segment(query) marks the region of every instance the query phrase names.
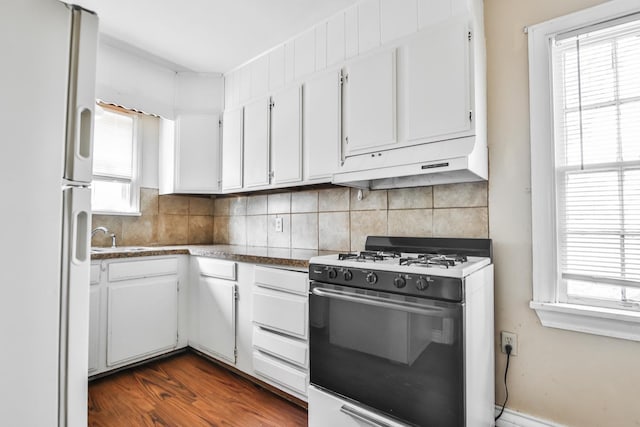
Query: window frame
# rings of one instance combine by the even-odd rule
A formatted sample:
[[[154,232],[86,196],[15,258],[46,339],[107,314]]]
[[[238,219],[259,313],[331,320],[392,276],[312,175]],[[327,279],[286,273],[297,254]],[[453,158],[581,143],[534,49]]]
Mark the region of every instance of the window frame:
[[[130,183],[131,187],[130,191],[131,197],[129,203],[130,210],[124,211],[100,210],[92,208],[92,213],[100,215],[127,216],[141,216],[140,203],[140,185],[142,158],[141,152],[142,148],[142,127],[140,121],[139,113],[114,105],[105,103],[98,101],[96,106],[112,113],[131,116],[133,120],[132,162],[133,167],[131,180],[123,178],[108,176],[92,173],[92,181],[98,180],[105,181],[113,181],[125,183]]]
[[[529,55],[529,91],[530,113],[531,170],[532,232],[532,261],[533,297],[529,307],[535,310],[543,326],[626,339],[640,341],[640,312],[621,309],[561,302],[558,283],[558,270],[556,202],[555,135],[553,112],[552,84],[553,80],[551,41],[556,35],[597,25],[632,14],[640,12],[637,0],[612,0],[597,6],[547,21],[527,28]]]

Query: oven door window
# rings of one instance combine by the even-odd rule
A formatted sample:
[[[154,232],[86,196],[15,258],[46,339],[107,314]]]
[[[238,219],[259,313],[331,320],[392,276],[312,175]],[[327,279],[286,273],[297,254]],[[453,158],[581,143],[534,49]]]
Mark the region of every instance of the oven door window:
[[[319,283],[313,283],[310,301],[310,361],[311,383],[375,410],[415,425],[444,427],[464,425],[463,317],[463,305]]]

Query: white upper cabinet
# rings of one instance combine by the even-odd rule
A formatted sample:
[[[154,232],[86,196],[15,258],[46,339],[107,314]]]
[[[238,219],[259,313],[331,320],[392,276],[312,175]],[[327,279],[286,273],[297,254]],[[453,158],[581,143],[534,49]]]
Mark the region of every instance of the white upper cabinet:
[[[361,54],[380,46],[380,4],[379,0],[366,0],[358,5],[358,43],[359,51]]]
[[[340,159],[341,129],[341,96],[340,71],[330,71],[314,77],[304,84],[303,93],[303,118],[304,164],[305,180],[320,180],[330,181],[331,176],[338,168]]]
[[[472,120],[469,41],[469,26],[465,20],[455,19],[422,31],[408,42],[400,51],[400,77],[403,89],[402,94],[401,125],[403,139],[411,143],[416,143],[447,139],[458,136],[466,136],[472,128]]]
[[[270,98],[266,97],[254,101],[246,105],[244,111],[244,188],[248,188],[266,186],[269,184],[269,168],[270,160],[269,156],[270,112]]]
[[[396,143],[396,50],[387,50],[353,62],[346,67],[345,98],[345,112],[344,116],[346,132],[345,137],[346,156],[367,153]]]
[[[315,62],[316,58],[315,51],[315,30],[312,29],[297,37],[294,42],[294,73],[295,79],[299,79],[308,75],[315,71]]]
[[[251,96],[251,67],[245,66],[237,72],[239,80],[239,102],[242,103],[246,102]]]
[[[285,78],[285,45],[280,45],[269,53],[269,71],[268,75],[269,81],[269,90],[272,92],[281,88],[284,86]]]
[[[179,114],[174,121],[162,119],[160,135],[160,194],[181,193],[212,193],[219,190],[219,146],[219,116],[215,114]]]
[[[437,23],[441,22],[450,18],[452,13],[452,0],[418,0],[418,27],[421,29]]]
[[[328,23],[324,22],[319,25],[315,27],[315,55],[316,69],[317,71],[324,70],[327,65],[327,24]]]
[[[345,17],[344,13],[339,13],[331,18],[327,23],[327,67],[344,62],[345,57]]]
[[[254,98],[268,95],[269,88],[269,55],[264,55],[252,62],[249,66],[251,70],[251,97]]]
[[[381,38],[382,44],[414,33],[417,29],[417,0],[380,0],[381,34]]]
[[[237,109],[225,111],[223,118],[222,162],[222,190],[225,191],[242,189],[243,183],[243,108],[237,108]]]
[[[301,89],[296,85],[272,96],[271,124],[272,140],[272,175],[274,184],[293,183],[302,181],[302,152],[301,129]]]
[[[346,58],[351,58],[357,56],[359,52],[358,41],[358,8],[359,7],[355,6],[350,8],[345,11],[345,54]]]

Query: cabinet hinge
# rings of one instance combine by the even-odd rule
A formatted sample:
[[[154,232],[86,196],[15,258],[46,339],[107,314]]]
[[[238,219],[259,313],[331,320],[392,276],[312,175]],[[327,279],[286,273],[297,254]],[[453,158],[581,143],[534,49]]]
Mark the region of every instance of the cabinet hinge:
[[[471,41],[472,39],[472,33],[470,30],[468,33],[468,40]]]
[[[239,296],[237,288],[234,288],[234,299],[237,300],[239,299]]]
[[[237,361],[237,348],[238,347],[234,348],[234,363],[238,362]]]
[[[469,111],[469,120],[471,123],[473,119],[472,118],[472,111]]]
[[[348,82],[348,74],[347,74],[342,75],[341,73],[340,80],[340,84],[343,85]]]
[[[180,282],[178,279],[177,284],[177,292],[180,292]]]
[[[347,135],[345,138],[345,143],[348,144],[349,144],[349,138]]]
[[[218,123],[220,128],[221,126],[222,128],[223,123],[222,119],[221,121],[220,119]]]
[[[272,109],[275,107],[275,104],[272,100],[269,105],[269,108]]]

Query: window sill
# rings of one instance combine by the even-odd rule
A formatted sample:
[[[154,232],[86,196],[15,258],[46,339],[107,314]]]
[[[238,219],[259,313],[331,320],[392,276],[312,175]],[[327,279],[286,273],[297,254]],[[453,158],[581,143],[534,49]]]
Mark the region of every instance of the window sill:
[[[535,310],[543,326],[556,328],[635,341],[640,341],[640,312],[633,312],[624,310],[603,308],[572,304],[556,303],[544,303],[532,301],[529,306]]]
[[[98,215],[117,216],[140,216],[143,214],[140,212],[124,212],[108,211],[92,210],[92,214]]]

